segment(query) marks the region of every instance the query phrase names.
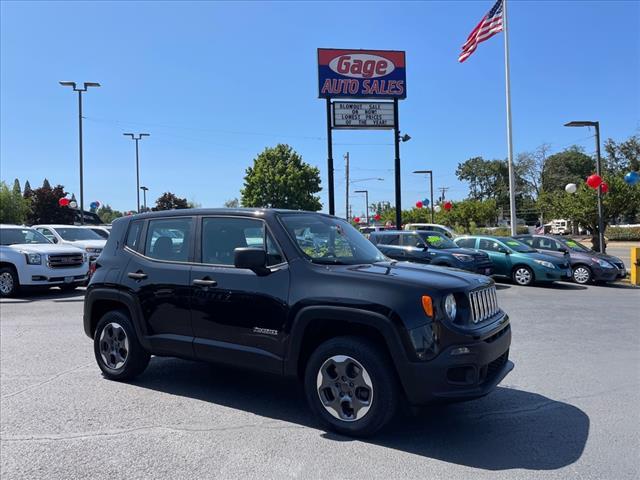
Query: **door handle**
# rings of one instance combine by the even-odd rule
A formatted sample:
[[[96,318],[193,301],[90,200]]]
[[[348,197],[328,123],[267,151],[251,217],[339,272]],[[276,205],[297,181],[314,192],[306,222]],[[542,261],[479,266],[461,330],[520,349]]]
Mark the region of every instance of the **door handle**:
[[[210,279],[194,279],[192,283],[197,286],[208,287],[212,287],[217,285],[217,281]]]
[[[142,280],[147,278],[148,276],[147,274],[140,271],[136,272],[130,272],[127,274],[129,278],[131,278],[135,280]]]

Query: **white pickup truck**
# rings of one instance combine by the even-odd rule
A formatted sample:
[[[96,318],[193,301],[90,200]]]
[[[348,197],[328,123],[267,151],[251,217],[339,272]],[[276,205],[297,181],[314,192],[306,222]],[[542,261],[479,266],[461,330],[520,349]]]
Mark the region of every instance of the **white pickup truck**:
[[[72,290],[86,282],[88,278],[89,264],[88,254],[79,248],[69,245],[55,245],[40,233],[34,229],[28,227],[13,225],[0,225],[0,297],[15,296],[21,287],[34,286],[43,287],[58,286],[64,290]]]

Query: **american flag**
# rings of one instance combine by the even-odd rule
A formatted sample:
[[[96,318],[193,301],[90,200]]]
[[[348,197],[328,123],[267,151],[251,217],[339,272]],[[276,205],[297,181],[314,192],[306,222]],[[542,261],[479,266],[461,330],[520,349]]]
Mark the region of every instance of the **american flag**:
[[[464,62],[476,49],[478,44],[488,39],[499,32],[503,30],[503,0],[498,0],[492,8],[483,18],[469,35],[466,42],[462,47],[462,51],[458,59],[459,62]]]

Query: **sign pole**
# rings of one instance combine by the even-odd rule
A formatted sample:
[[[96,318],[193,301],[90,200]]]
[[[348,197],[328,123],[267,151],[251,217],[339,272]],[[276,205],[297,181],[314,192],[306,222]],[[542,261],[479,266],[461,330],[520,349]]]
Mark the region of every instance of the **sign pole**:
[[[328,186],[329,208],[329,215],[335,215],[334,190],[334,170],[333,163],[332,140],[332,130],[331,107],[331,99],[326,97],[327,130],[328,152],[327,169],[328,167]]]
[[[394,170],[395,178],[395,189],[396,229],[400,230],[402,225],[401,210],[401,182],[400,149],[399,145],[400,141],[399,119],[398,112],[398,98],[393,98],[394,118],[394,134],[395,156]]]

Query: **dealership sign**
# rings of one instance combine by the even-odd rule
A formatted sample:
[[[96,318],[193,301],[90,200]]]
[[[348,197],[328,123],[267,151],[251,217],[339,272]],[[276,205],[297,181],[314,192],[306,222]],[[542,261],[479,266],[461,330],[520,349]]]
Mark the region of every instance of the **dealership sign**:
[[[318,49],[319,97],[324,98],[346,97],[355,98],[404,99],[406,95],[405,51]]]
[[[335,101],[333,104],[333,128],[356,129],[360,128],[369,129],[379,129],[394,128],[395,123],[394,118],[394,106],[392,102],[353,102]]]

